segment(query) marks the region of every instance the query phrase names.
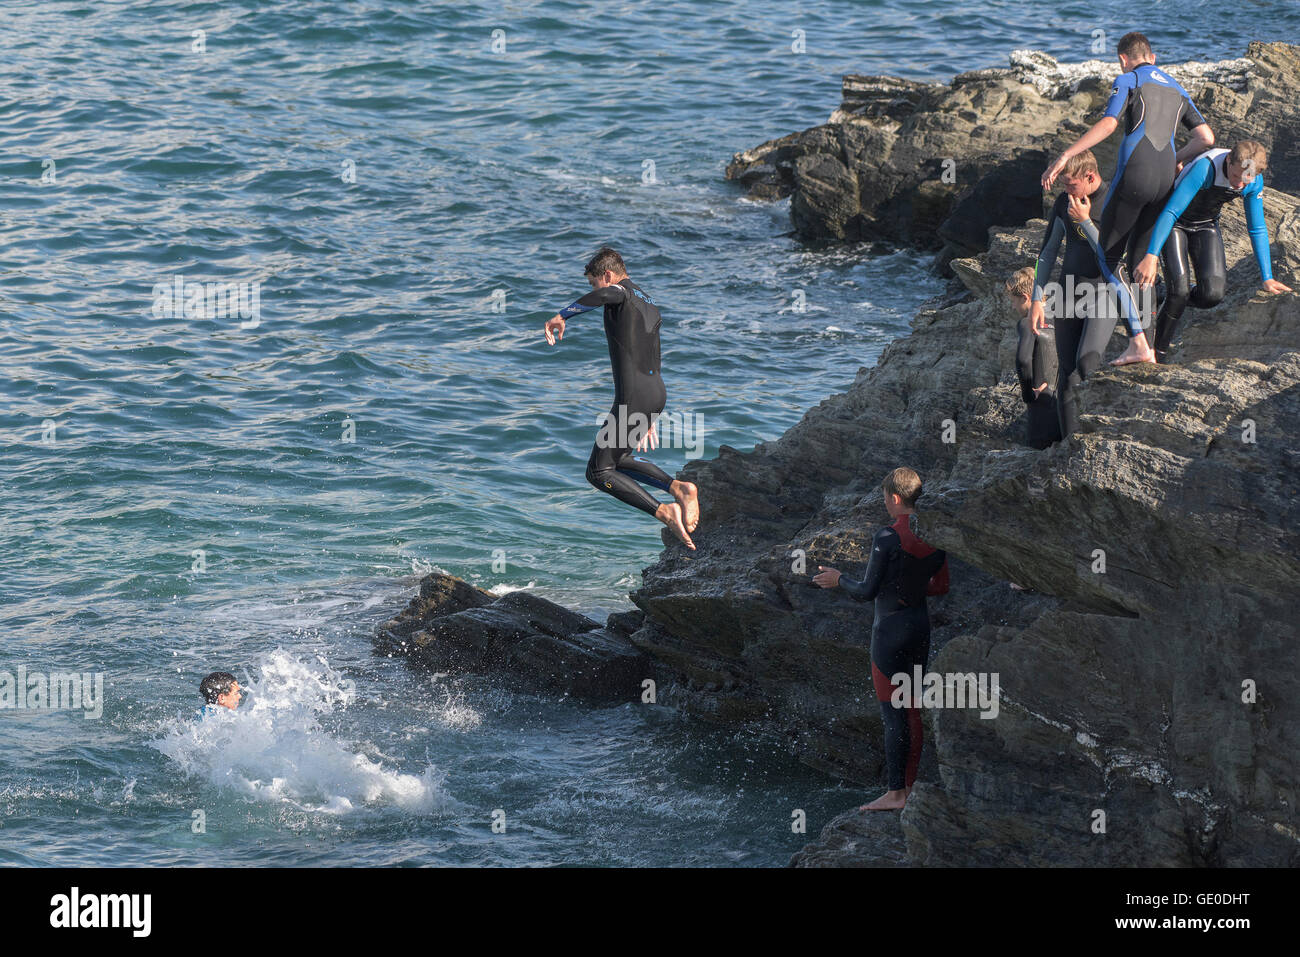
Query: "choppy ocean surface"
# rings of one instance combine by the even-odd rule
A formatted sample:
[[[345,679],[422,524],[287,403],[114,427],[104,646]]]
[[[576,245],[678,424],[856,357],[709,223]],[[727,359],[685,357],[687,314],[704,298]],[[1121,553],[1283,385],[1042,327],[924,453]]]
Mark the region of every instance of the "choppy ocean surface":
[[[0,864],[780,864],[807,839],[790,828],[794,810],[806,811],[810,833],[867,794],[801,768],[778,742],[706,728],[668,710],[635,704],[606,708],[505,691],[486,679],[425,676],[371,652],[368,632],[410,598],[419,575],[438,567],[490,589],[527,588],[598,617],[628,607],[627,592],[661,548],[655,523],[589,488],[582,470],[611,389],[599,314],[577,317],[557,348],[543,344],[541,322],[587,288],[581,266],[600,243],[614,244],[662,309],[669,410],[700,418],[704,455],[776,438],[822,397],[845,388],[938,288],[921,256],[806,247],[790,237],[787,205],[749,203],[721,174],[732,153],[827,120],[847,71],[941,80],[1033,46],[1065,60],[1090,59],[1094,32],[1146,31],[1163,61],[1241,56],[1249,39],[1300,40],[1300,6],[1288,0],[1239,2],[1229,18],[1216,1],[1133,4],[1001,0],[970,7],[924,0],[804,2],[241,3],[13,2],[0,7],[0,455],[1,701],[5,672],[102,674],[102,714],[0,709]],[[248,284],[247,315],[199,317],[165,303],[175,281]],[[199,678],[214,669],[233,670],[250,691],[241,710],[194,723]],[[692,451],[675,447],[654,455],[671,473]]]

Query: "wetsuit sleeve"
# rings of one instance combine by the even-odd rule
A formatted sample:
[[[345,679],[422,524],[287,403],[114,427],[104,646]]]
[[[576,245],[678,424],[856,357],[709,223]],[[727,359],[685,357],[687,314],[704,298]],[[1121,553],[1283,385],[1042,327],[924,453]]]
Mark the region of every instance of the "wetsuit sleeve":
[[[897,534],[887,527],[878,531],[873,538],[873,546],[867,569],[862,580],[857,580],[841,575],[839,582],[840,587],[857,600],[867,601],[875,599],[883,582],[889,564],[889,560],[898,541]]]
[[[1200,190],[1209,182],[1213,180],[1214,172],[1212,161],[1206,155],[1194,161],[1191,168],[1181,177],[1156,222],[1147,251],[1149,255],[1159,255],[1174,225]]]
[[[626,297],[626,292],[624,288],[616,283],[605,287],[594,289],[580,297],[572,303],[559,311],[559,315],[566,320],[572,316],[603,305],[622,303]]]
[[[1181,121],[1184,127],[1190,130],[1206,123],[1189,96],[1184,89],[1183,94],[1184,108],[1182,112]]]
[[[1253,183],[1242,194],[1248,231],[1254,255],[1264,281],[1272,279],[1270,247],[1262,200],[1262,175],[1257,175]]]
[[[1133,74],[1126,73],[1116,78],[1110,97],[1107,102],[1103,116],[1118,119],[1126,104],[1133,86]]]
[[[1033,356],[1036,337],[1029,325],[1028,320],[1021,320],[1018,326],[1018,343],[1016,357],[1016,372],[1020,385],[1024,402],[1030,405],[1035,399],[1033,377]]]
[[[1044,285],[1049,279],[1051,271],[1056,261],[1061,242],[1065,235],[1065,226],[1060,215],[1060,200],[1054,207],[1046,228],[1043,242],[1035,269],[1034,283],[1032,301],[1041,302],[1044,298]]]
[[[941,551],[938,553],[943,556],[942,566],[928,582],[926,596],[934,596],[946,594],[949,589],[950,580],[949,575],[949,567],[945,552]]]

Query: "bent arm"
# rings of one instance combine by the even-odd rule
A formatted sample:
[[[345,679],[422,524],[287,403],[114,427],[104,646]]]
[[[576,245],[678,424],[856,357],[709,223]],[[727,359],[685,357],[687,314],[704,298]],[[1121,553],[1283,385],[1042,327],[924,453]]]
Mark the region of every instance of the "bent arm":
[[[841,576],[839,583],[842,588],[855,599],[866,601],[875,599],[883,582],[889,559],[890,548],[888,538],[895,535],[888,529],[883,529],[873,538],[873,548],[866,572],[860,581]]]
[[[1208,150],[1214,145],[1215,136],[1208,124],[1202,122],[1191,129],[1189,141],[1177,152],[1175,158],[1177,163],[1184,163],[1190,158],[1198,155]]]
[[[937,553],[943,557],[942,565],[928,583],[926,592],[927,596],[933,596],[942,595],[948,592],[950,583],[949,568],[945,552],[941,550]]]

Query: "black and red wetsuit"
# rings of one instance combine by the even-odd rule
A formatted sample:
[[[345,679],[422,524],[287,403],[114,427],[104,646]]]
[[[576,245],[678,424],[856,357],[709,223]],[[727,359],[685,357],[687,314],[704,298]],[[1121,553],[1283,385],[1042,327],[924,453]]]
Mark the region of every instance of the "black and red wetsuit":
[[[925,597],[948,592],[949,572],[945,552],[927,545],[917,537],[912,526],[913,515],[903,515],[892,526],[880,529],[873,538],[873,547],[866,573],[860,582],[841,575],[839,583],[854,599],[875,601],[871,648],[873,682],[885,729],[885,751],[889,790],[900,790],[914,784],[922,749],[922,727],[917,698],[921,689],[913,688],[912,706],[897,709],[890,701],[894,689],[890,679],[902,671],[912,680],[914,666],[926,667],[930,641],[930,624]]]

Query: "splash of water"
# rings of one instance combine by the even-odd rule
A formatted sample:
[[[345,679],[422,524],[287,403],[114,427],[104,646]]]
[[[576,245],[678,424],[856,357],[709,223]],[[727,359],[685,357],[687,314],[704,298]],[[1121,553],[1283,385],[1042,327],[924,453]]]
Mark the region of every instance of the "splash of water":
[[[237,710],[214,709],[201,719],[179,720],[153,745],[187,773],[256,802],[282,802],[307,811],[344,814],[361,807],[394,807],[413,812],[434,812],[447,808],[452,802],[442,789],[443,775],[432,763],[419,775],[393,770],[363,754],[321,726],[321,717],[341,711],[356,697],[354,683],[331,668],[323,657],[310,664],[279,648],[262,659],[259,679],[250,679],[245,700]]]

